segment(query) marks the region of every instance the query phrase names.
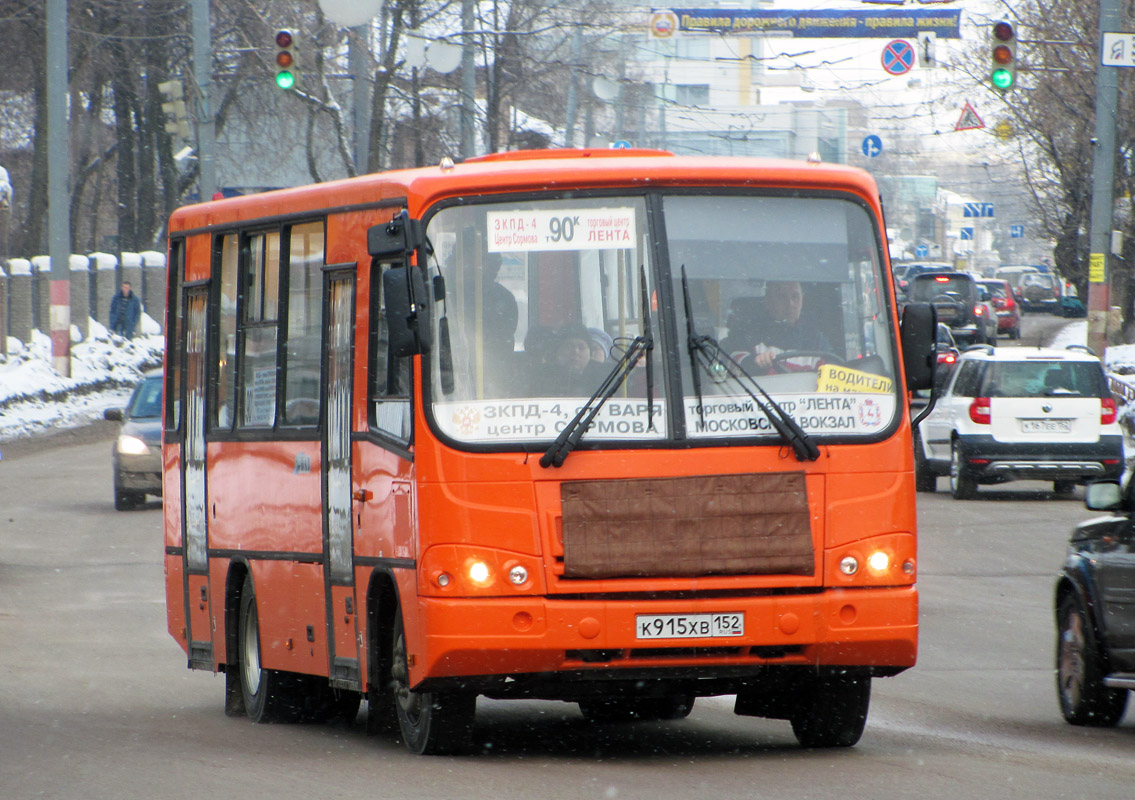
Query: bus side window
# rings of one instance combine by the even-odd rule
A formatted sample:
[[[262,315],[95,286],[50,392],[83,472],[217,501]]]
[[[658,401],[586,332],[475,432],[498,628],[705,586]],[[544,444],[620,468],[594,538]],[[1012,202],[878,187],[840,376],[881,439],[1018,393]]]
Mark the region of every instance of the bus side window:
[[[369,388],[370,426],[403,442],[409,442],[410,436],[411,408],[410,402],[411,386],[411,357],[393,357],[390,352],[389,329],[381,292],[382,272],[397,265],[387,261],[381,262],[375,261],[372,265],[371,275],[370,344],[369,351],[371,355]]]
[[[215,256],[219,261],[220,280],[218,284],[218,333],[214,365],[214,384],[216,395],[212,405],[214,412],[212,428],[222,430],[231,430],[235,415],[236,387],[237,316],[239,247],[237,234],[226,234],[219,240]]]
[[[294,226],[289,233],[287,303],[283,421],[285,425],[313,426],[319,423],[320,401],[320,358],[322,266],[324,262],[324,234],[322,221]]]

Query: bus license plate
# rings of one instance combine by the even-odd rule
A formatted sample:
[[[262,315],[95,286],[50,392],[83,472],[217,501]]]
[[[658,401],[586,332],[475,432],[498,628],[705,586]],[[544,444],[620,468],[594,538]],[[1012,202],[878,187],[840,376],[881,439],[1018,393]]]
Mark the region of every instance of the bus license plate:
[[[636,615],[636,639],[678,639],[740,636],[744,634],[744,612],[728,613],[675,614],[655,615]]]
[[[1066,433],[1071,431],[1071,420],[1067,419],[1020,419],[1022,433]]]

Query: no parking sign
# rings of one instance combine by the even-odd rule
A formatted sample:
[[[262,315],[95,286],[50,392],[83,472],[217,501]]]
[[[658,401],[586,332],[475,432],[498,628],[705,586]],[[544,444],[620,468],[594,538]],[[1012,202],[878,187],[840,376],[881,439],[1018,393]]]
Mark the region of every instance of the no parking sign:
[[[914,47],[906,40],[897,39],[890,42],[884,48],[881,59],[883,69],[889,74],[895,76],[901,75],[910,71],[914,65],[916,58]]]

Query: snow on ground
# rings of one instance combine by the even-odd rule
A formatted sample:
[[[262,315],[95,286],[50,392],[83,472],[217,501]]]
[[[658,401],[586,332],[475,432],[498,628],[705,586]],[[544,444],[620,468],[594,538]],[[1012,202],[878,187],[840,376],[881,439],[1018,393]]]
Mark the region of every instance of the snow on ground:
[[[144,313],[140,325],[140,334],[130,341],[111,333],[99,322],[90,319],[88,337],[83,341],[76,326],[72,326],[71,377],[63,378],[53,369],[50,337],[38,331],[33,331],[33,341],[28,345],[11,336],[7,339],[8,355],[0,355],[0,443],[24,439],[46,431],[79,427],[102,418],[105,409],[125,406],[133,388],[144,371],[161,365],[164,340],[157,323]]]

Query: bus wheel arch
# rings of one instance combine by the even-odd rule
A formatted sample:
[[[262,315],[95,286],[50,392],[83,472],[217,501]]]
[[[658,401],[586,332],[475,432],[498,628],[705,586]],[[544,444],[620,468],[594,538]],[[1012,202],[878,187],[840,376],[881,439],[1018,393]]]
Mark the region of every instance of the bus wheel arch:
[[[241,690],[239,668],[238,631],[241,594],[250,571],[248,564],[242,560],[234,560],[230,564],[226,579],[224,605],[224,614],[225,648],[222,660],[226,678],[224,711],[227,716],[246,716],[246,711]]]
[[[399,599],[394,577],[388,570],[374,570],[367,592],[366,619],[366,646],[367,680],[366,697],[368,706],[367,733],[394,733],[397,729],[397,718],[394,710],[391,667],[391,656],[394,632],[394,620],[398,613]]]

